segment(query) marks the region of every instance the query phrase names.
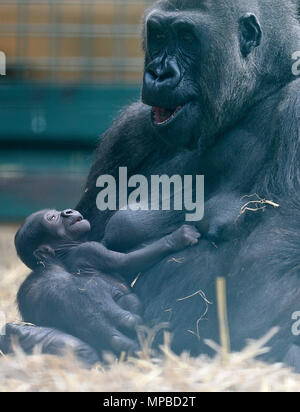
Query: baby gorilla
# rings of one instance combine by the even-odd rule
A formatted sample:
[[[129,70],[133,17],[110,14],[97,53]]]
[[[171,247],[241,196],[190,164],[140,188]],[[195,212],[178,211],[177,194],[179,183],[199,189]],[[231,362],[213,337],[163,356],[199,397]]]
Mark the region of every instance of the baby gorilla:
[[[148,269],[170,254],[196,244],[201,234],[192,226],[185,225],[168,235],[148,245],[129,253],[120,253],[107,249],[104,244],[86,240],[91,228],[89,222],[78,212],[70,209],[60,212],[53,210],[44,210],[31,215],[17,233],[15,243],[19,257],[33,272],[24,282],[18,293],[18,301],[20,312],[25,322],[45,327],[54,327],[85,342],[101,353],[102,350],[114,350],[117,354],[124,346],[131,350],[136,350],[136,328],[141,322],[141,303],[127,282],[140,273]],[[105,320],[101,316],[105,313],[113,314],[116,327],[113,331],[108,330]],[[61,299],[56,302],[51,291],[59,287],[61,291]],[[72,307],[63,303],[73,301]]]
[[[69,209],[62,212],[47,210],[35,213],[28,218],[15,237],[15,245],[19,256],[28,267],[34,270],[39,264],[46,268],[54,264],[59,263],[73,275],[98,275],[107,274],[128,277],[148,269],[170,254],[177,252],[187,247],[197,244],[200,234],[193,226],[184,225],[179,229],[145,247],[130,253],[120,253],[107,249],[102,243],[85,241],[87,235],[91,229],[90,224],[79,212]]]

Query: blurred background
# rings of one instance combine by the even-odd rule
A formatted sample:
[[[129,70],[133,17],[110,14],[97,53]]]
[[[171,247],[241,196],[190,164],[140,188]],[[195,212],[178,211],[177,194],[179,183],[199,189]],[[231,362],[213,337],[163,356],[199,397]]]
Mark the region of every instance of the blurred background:
[[[74,207],[79,200],[99,136],[110,124],[121,108],[139,98],[142,77],[143,57],[141,52],[140,23],[144,10],[152,4],[155,0],[0,0],[0,50],[6,54],[6,76],[0,76],[0,222],[19,221],[32,212],[42,208],[59,208]]]

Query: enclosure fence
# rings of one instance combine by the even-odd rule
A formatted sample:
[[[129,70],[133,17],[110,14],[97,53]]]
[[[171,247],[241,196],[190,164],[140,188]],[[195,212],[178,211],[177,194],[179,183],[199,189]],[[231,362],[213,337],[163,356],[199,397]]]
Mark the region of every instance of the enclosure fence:
[[[143,61],[140,37],[140,23],[144,10],[154,2],[153,0],[0,0],[0,50],[7,55],[7,68],[10,80],[27,81],[41,81],[59,83],[73,82],[102,83],[139,83]]]

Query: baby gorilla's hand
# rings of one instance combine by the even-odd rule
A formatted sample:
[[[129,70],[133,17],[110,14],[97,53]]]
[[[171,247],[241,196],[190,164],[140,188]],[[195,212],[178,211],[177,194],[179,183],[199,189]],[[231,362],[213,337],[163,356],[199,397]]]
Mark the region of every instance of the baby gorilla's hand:
[[[189,225],[184,225],[179,228],[179,229],[167,236],[168,245],[169,245],[172,251],[179,251],[186,248],[186,247],[193,246],[197,244],[199,239],[201,236],[197,229],[193,226]]]

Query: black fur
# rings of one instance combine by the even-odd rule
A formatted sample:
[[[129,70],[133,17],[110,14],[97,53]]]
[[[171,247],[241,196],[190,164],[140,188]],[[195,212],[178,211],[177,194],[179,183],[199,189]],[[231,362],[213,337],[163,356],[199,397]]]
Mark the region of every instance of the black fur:
[[[292,54],[300,49],[300,30],[294,1],[252,0],[226,1],[160,0],[146,13],[144,26],[145,74],[142,101],[126,109],[102,138],[96,156],[79,209],[93,223],[92,240],[100,240],[104,234],[108,247],[126,249],[128,228],[136,232],[136,247],[149,236],[148,228],[152,237],[160,237],[176,225],[183,224],[184,215],[176,212],[140,212],[133,215],[125,212],[102,214],[96,209],[96,180],[100,174],[117,174],[119,166],[128,166],[128,174],[204,174],[206,189],[206,217],[199,225],[203,238],[197,247],[177,254],[185,260],[181,263],[166,259],[140,277],[135,290],[144,303],[146,320],[151,325],[168,319],[173,336],[173,349],[179,352],[186,349],[195,354],[211,352],[203,342],[206,337],[219,342],[215,287],[216,277],[227,277],[229,323],[233,350],[241,349],[248,338],[259,338],[276,325],[281,328],[270,344],[272,349],[266,358],[280,361],[286,359],[286,354],[299,345],[300,340],[291,333],[292,313],[300,310],[300,242],[299,233],[300,223],[299,152],[300,80],[292,76]],[[148,105],[173,109],[178,106],[184,106],[183,112],[168,126],[159,127],[151,122],[151,109]],[[55,293],[58,300],[70,305],[76,302],[76,293],[60,287]],[[176,42],[170,23],[185,19],[187,33],[176,32]],[[264,206],[263,210],[240,213],[242,206],[255,199],[254,208]],[[81,328],[80,320],[74,318],[74,328]],[[179,300],[201,290],[201,293],[185,300]],[[193,333],[199,325],[200,341]],[[161,32],[170,33],[168,38],[161,37]]]
[[[280,326],[280,332],[273,340],[269,359],[282,360],[290,345],[299,343],[296,337],[291,334],[292,314],[300,308],[299,246],[300,208],[299,168],[300,154],[299,147],[300,81],[291,75],[292,54],[300,48],[300,32],[293,3],[288,1],[274,1],[205,2],[202,9],[204,17],[195,13],[199,1],[160,1],[146,14],[145,23],[150,14],[159,15],[164,25],[169,12],[181,15],[181,11],[191,11],[193,16],[201,18],[207,33],[202,33],[199,25],[199,42],[204,51],[198,66],[198,75],[185,78],[185,92],[193,92],[196,85],[200,100],[197,123],[193,130],[188,130],[189,124],[193,125],[188,116],[195,116],[194,108],[182,122],[187,134],[197,134],[198,147],[191,151],[175,144],[182,141],[180,125],[170,134],[156,131],[150,124],[150,109],[142,103],[126,110],[101,143],[87,185],[90,195],[85,195],[80,203],[81,211],[91,208],[88,214],[97,230],[103,232],[106,222],[95,209],[95,177],[110,172],[120,166],[129,165],[130,173],[155,174],[187,174],[192,172],[205,175],[206,191],[206,218],[200,225],[205,236],[195,249],[178,254],[186,259],[182,265],[166,260],[139,279],[135,289],[146,306],[146,319],[151,324],[170,319],[170,328],[174,336],[173,347],[178,351],[189,349],[193,353],[210,352],[203,342],[204,337],[219,341],[216,306],[215,279],[219,276],[227,277],[229,321],[233,350],[241,349],[247,338],[259,338],[275,326]],[[262,31],[261,42],[245,57],[231,38],[237,38],[237,23],[247,12],[256,16]],[[134,220],[128,212],[129,225],[140,231],[145,223],[153,229],[153,235],[161,234],[178,219],[177,213],[156,214],[136,213]],[[176,100],[174,106],[187,98],[174,88],[169,91],[167,87],[157,94],[154,90],[148,91],[146,82],[143,95],[146,103],[159,106]],[[280,204],[279,208],[267,204],[263,211],[254,212],[248,211],[238,218],[241,207],[250,200],[259,199],[255,196]],[[181,302],[176,299],[191,295],[201,289],[212,303],[204,320],[199,323],[201,343],[189,331],[196,331],[197,322],[206,310],[207,303],[198,296]],[[120,150],[118,160],[111,155],[123,142],[123,134],[135,124],[134,133],[126,136],[134,150]],[[110,247],[115,245],[113,220],[118,224],[118,233],[123,231],[116,215],[107,226]],[[149,41],[145,35],[146,69],[149,62]],[[201,34],[204,41],[209,41],[210,52],[206,54],[205,44],[201,43]]]
[[[25,321],[46,328],[56,328],[85,342],[95,348],[100,356],[103,350],[113,350],[118,354],[123,347],[130,351],[138,349],[136,343],[128,337],[124,336],[121,331],[125,330],[127,334],[134,337],[135,326],[140,323],[141,304],[124,281],[115,276],[100,274],[95,272],[79,274],[71,274],[59,265],[52,265],[44,269],[37,270],[30,275],[22,285],[18,293],[18,301],[20,313]],[[32,343],[37,339],[33,331],[28,331],[24,325],[19,332],[20,336],[32,334]],[[113,322],[114,327],[107,328],[108,319]]]
[[[101,351],[112,349],[118,354],[123,350],[132,351],[137,350],[136,328],[141,322],[142,305],[125,280],[136,277],[140,272],[147,270],[169,255],[197,243],[200,235],[196,229],[189,225],[184,225],[170,234],[144,247],[130,253],[120,253],[107,249],[102,243],[86,241],[86,236],[90,229],[90,224],[76,211],[68,209],[63,211],[44,210],[29,216],[16,235],[15,244],[19,256],[33,271],[21,286],[17,298],[20,312],[25,322],[48,328],[55,327],[86,342],[98,351],[101,356]],[[20,343],[24,350],[28,352],[26,344],[33,346],[38,337],[39,343],[48,348],[49,334],[46,330],[37,329],[14,325],[13,332],[19,329]],[[54,331],[50,338],[56,337]],[[61,342],[61,335],[56,339]],[[33,335],[32,341],[27,337]],[[56,294],[61,289],[60,296]]]
[[[0,337],[0,347],[4,354],[10,354],[13,350],[13,344],[19,343],[25,353],[32,354],[35,347],[38,345],[42,354],[50,354],[63,355],[69,349],[71,349],[78,359],[83,363],[87,365],[93,365],[99,361],[99,358],[97,354],[89,345],[70,335],[68,335],[53,328],[38,327],[26,324],[6,324],[6,334]]]

